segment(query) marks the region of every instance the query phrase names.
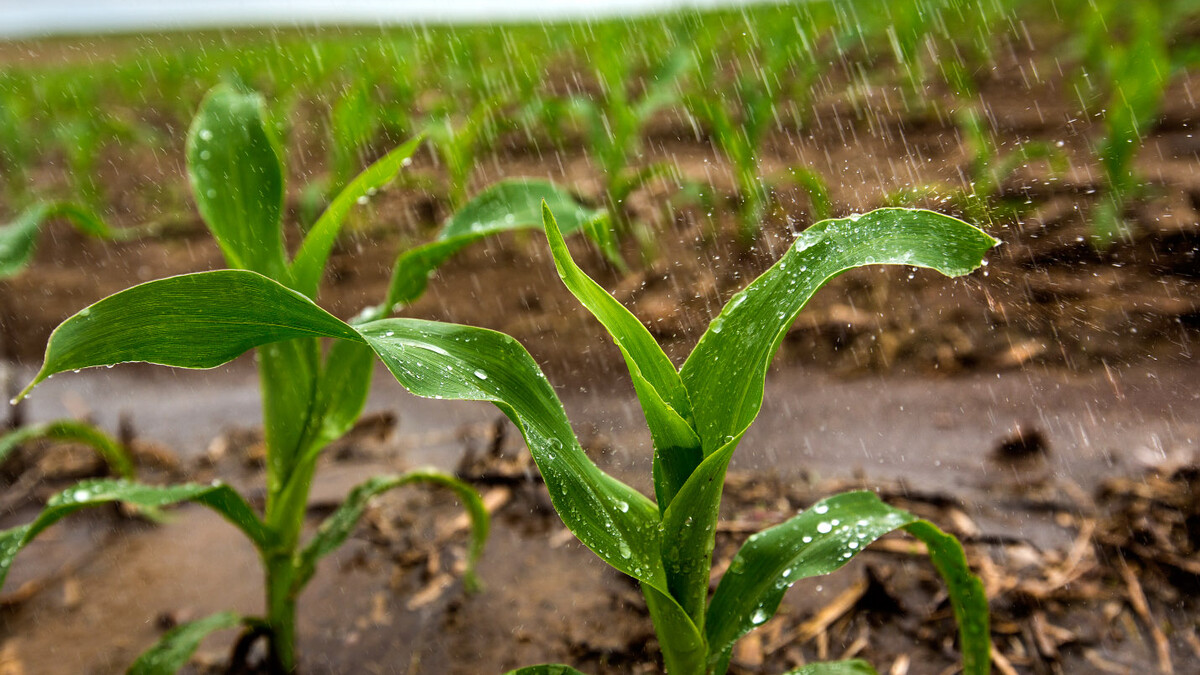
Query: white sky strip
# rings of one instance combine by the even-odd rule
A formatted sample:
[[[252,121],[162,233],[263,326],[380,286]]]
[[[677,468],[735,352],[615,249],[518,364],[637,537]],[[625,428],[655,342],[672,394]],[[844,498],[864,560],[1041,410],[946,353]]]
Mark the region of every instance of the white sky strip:
[[[533,0],[439,0],[435,3],[407,0],[132,0],[0,0],[0,40],[66,34],[127,32],[253,26],[309,26],[323,24],[362,25],[385,25],[419,23],[455,23],[505,21],[529,21],[645,14],[683,8],[698,8],[745,4],[745,0]]]

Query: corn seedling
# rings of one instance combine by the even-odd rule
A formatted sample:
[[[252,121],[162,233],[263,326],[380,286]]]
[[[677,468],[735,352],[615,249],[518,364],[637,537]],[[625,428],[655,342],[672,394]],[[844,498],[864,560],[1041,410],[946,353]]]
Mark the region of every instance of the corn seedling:
[[[638,94],[631,94],[628,88],[636,73],[637,60],[630,58],[623,50],[609,47],[599,49],[589,54],[599,88],[598,96],[578,95],[570,99],[569,108],[582,125],[589,153],[601,176],[602,186],[601,202],[612,216],[614,233],[620,235],[630,229],[624,204],[630,195],[651,180],[668,174],[672,168],[659,162],[639,167],[631,165],[642,155],[642,137],[646,125],[656,113],[678,101],[680,97],[678,82],[690,66],[689,53],[682,49],[675,49],[647,72],[645,85]],[[619,35],[608,34],[608,42],[611,46],[619,41]],[[619,257],[608,256],[619,268],[625,265]],[[609,247],[615,251],[615,242]]]
[[[763,53],[735,65],[737,71],[727,78],[722,77],[717,64],[709,63],[701,67],[702,78],[697,87],[704,90],[688,96],[686,102],[689,111],[709,132],[717,148],[731,165],[739,200],[737,211],[740,237],[747,244],[757,237],[760,225],[769,206],[774,185],[780,182],[791,182],[808,194],[814,221],[827,218],[831,210],[826,183],[819,174],[807,167],[792,167],[780,178],[763,176],[762,155],[768,133],[779,124],[778,107],[783,100],[800,101],[800,109],[810,98],[811,85],[820,74],[822,60],[816,56],[810,40],[800,40],[798,49],[783,31],[776,30],[773,35],[763,38]],[[794,63],[800,63],[799,72],[792,73]],[[715,80],[727,80],[723,88]]]
[[[266,579],[265,616],[253,618],[221,613],[174,630],[135,663],[132,673],[169,673],[181,666],[207,631],[240,625],[267,638],[272,668],[285,673],[296,669],[295,612],[297,597],[314,573],[317,562],[345,541],[373,494],[419,481],[453,489],[471,515],[472,531],[468,562],[472,568],[482,548],[488,526],[486,513],[475,490],[449,476],[427,469],[373,478],[356,488],[307,542],[300,541],[308,494],[322,449],[350,428],[363,410],[372,373],[373,351],[356,329],[319,309],[312,301],[342,222],[357,200],[391,180],[417,146],[417,139],[397,148],[352,180],[309,231],[291,261],[286,255],[281,226],[284,189],[282,162],[263,116],[262,99],[224,86],[214,89],[204,101],[187,137],[188,173],[201,214],[232,269],[175,277],[134,287],[83,309],[54,330],[37,382],[58,371],[136,361],[195,368],[216,366],[258,346],[266,449],[266,506],[261,515],[232,488],[221,483],[150,486],[123,479],[85,481],[51,499],[35,521],[0,533],[0,585],[19,549],[56,521],[79,509],[116,501],[151,510],[182,501],[195,501],[215,510],[241,530],[259,551]],[[396,368],[408,363],[401,348],[395,348]],[[321,337],[342,338],[323,351]]]
[[[960,629],[964,673],[987,673],[989,661],[988,614],[981,582],[968,571],[961,545],[931,524],[887,505],[870,492],[851,492],[828,498],[781,524],[752,536],[734,557],[711,598],[708,593],[717,518],[725,473],[732,454],[762,406],[766,370],[786,331],[813,293],[833,276],[864,264],[898,264],[928,267],[954,277],[975,269],[995,240],[964,222],[925,210],[883,209],[848,218],[822,221],[802,232],[781,260],[730,300],[678,371],[641,322],[575,264],[547,208],[544,225],[558,271],[567,287],[610,333],[625,359],[652,436],[654,502],[602,473],[584,490],[577,484],[598,471],[582,457],[572,436],[530,446],[559,515],[576,536],[609,564],[639,581],[660,642],[667,673],[690,675],[725,673],[736,640],[773,617],[787,588],[800,578],[834,572],[882,534],[901,528],[925,542],[936,568],[946,581]],[[568,672],[564,666],[539,666],[523,673]]]
[[[960,135],[970,159],[962,174],[965,185],[933,184],[908,187],[886,195],[884,200],[887,205],[906,206],[933,201],[949,205],[975,222],[988,223],[1021,213],[1026,205],[1024,200],[1004,199],[1003,186],[1016,172],[1033,162],[1045,161],[1053,174],[1062,174],[1067,168],[1067,158],[1060,149],[1049,143],[1037,141],[1026,141],[1003,153],[986,117],[979,108],[977,87],[966,69],[955,63],[943,64],[943,75],[958,97],[961,106],[956,115]]]
[[[425,124],[424,131],[446,174],[446,193],[452,209],[458,209],[465,203],[471,177],[477,162],[479,152],[490,145],[497,134],[495,116],[502,99],[498,97],[489,97],[474,105],[465,117],[459,118],[446,112],[433,115]]]
[[[565,283],[612,333],[627,361],[655,443],[654,481],[657,503],[601,471],[583,451],[552,387],[528,353],[512,338],[490,330],[412,319],[383,319],[346,323],[321,310],[310,298],[258,272],[244,269],[197,273],[148,282],[109,297],[70,317],[52,335],[42,367],[26,391],[56,372],[134,361],[192,368],[216,367],[257,346],[264,368],[280,367],[287,354],[320,337],[336,339],[324,368],[307,370],[318,383],[362,351],[377,355],[401,384],[417,396],[494,402],[520,430],[546,483],[553,504],[566,526],[605,562],[641,582],[670,673],[723,673],[736,640],[773,615],[788,585],[798,578],[835,571],[883,533],[902,528],[925,542],[948,587],[960,629],[965,673],[987,673],[989,648],[986,602],[980,582],[968,572],[960,545],[932,525],[884,504],[869,491],[837,495],[747,541],[709,601],[706,596],[723,475],[733,452],[761,407],[766,369],[785,332],[812,293],[839,271],[870,263],[915,265],[958,276],[974,269],[995,240],[958,220],[925,211],[885,209],[860,216],[821,222],[802,233],[783,259],[729,302],[678,372],[641,323],[573,264],[552,215],[546,212],[544,226]],[[270,583],[267,625],[278,642],[277,597],[291,602],[319,558],[344,540],[368,495],[401,479],[379,479],[355,494],[300,552],[282,545],[291,530],[277,516],[280,503],[303,504],[279,473],[296,459],[269,454],[268,513],[264,520],[226,485],[161,488],[112,481],[88,482],[55,498],[34,522],[0,536],[0,572],[19,548],[55,521],[80,507],[116,500],[155,506],[191,499],[217,509],[263,549]],[[324,434],[339,430],[361,405],[358,395],[316,397],[310,417],[327,421],[301,430],[270,425],[306,391],[270,385],[287,371],[264,371],[269,442],[286,432]],[[237,618],[217,614],[194,631],[230,626]],[[167,636],[193,646],[198,639],[190,629]]]

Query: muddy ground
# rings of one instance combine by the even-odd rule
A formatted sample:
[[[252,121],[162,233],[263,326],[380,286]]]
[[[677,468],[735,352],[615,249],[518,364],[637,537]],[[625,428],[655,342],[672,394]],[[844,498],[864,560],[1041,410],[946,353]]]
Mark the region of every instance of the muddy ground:
[[[1138,163],[1152,196],[1130,207],[1135,237],[1101,253],[1087,245],[1087,215],[1102,189],[1089,149],[1099,129],[1065,102],[1060,82],[1022,80],[1015,66],[983,84],[1001,142],[1061,141],[1072,168],[1062,176],[1034,166],[1010,180],[1005,193],[1028,203],[1023,219],[986,225],[1003,243],[982,271],[955,282],[907,269],[863,270],[841,277],[820,293],[790,332],[770,379],[762,419],[736,459],[717,553],[725,561],[740,540],[834,490],[866,485],[961,536],[990,593],[999,672],[1200,672],[1198,625],[1197,394],[1192,345],[1200,331],[1200,216],[1192,81],[1179,82]],[[381,497],[350,544],[326,562],[301,603],[304,672],[487,673],[534,662],[565,661],[588,672],[657,672],[657,648],[637,589],[572,540],[554,516],[516,438],[489,407],[415,400],[381,375],[371,401],[375,423],[329,453],[310,506],[312,524],[366,475],[429,463],[473,477],[496,510],[495,530],[480,570],[487,590],[470,596],[460,586],[464,534],[453,526],[459,509],[444,495],[418,490]],[[258,612],[261,592],[254,552],[215,516],[185,507],[167,527],[152,527],[107,511],[66,520],[20,558],[0,600],[0,673],[116,673],[171,623],[226,608]],[[539,236],[512,236],[465,251],[432,278],[429,293],[404,314],[492,327],[517,336],[551,375],[587,447],[606,469],[648,491],[649,446],[615,347],[562,287]],[[139,281],[222,266],[218,250],[187,206],[177,148],[158,156],[115,154],[103,163],[101,182],[119,226],[170,219],[166,235],[122,244],[88,241],[60,226],[42,238],[33,269],[5,285],[0,304],[6,354],[28,375],[54,325],[82,306]],[[779,616],[743,642],[733,671],[771,674],[813,659],[859,655],[895,675],[954,672],[955,650],[945,600],[928,564],[899,537],[874,546],[837,576],[797,583]],[[253,371],[244,360],[207,375],[132,367],[59,378],[39,389],[27,410],[29,420],[88,415],[114,431],[122,414],[149,478],[227,479],[260,497]],[[636,196],[630,213],[655,231],[656,248],[627,275],[618,274],[583,245],[575,247],[586,269],[645,320],[676,360],[681,359],[725,300],[768,265],[810,220],[800,195],[785,192],[753,250],[736,243],[729,202],[712,212],[674,199],[671,185],[656,185]],[[959,180],[966,153],[948,116],[900,114],[885,89],[861,107],[835,94],[821,99],[809,129],[778,134],[765,163],[770,171],[805,163],[827,176],[839,215],[878,206],[885,192],[907,185]],[[440,199],[400,185],[380,195],[336,252],[321,303],[343,317],[379,300],[397,251],[429,238],[447,209]],[[54,488],[102,469],[71,449],[28,448],[6,470],[1,526],[25,522]],[[550,176],[594,196],[598,181],[580,145],[557,153],[510,140],[479,168],[476,184],[518,175]],[[686,178],[712,182],[723,199],[732,199],[727,166],[683,120],[665,115],[651,132],[646,160],[674,159]],[[195,670],[218,670],[232,638],[225,634],[203,646]],[[464,466],[463,455],[502,446],[505,457]],[[62,168],[49,163],[39,169],[48,187],[62,182]],[[431,159],[422,155],[413,170],[436,176]]]

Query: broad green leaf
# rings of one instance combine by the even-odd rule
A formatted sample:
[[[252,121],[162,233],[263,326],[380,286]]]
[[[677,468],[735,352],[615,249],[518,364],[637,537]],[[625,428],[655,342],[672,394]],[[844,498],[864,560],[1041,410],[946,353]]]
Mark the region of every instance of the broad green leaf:
[[[541,203],[545,200],[562,219],[561,228],[566,235],[577,231],[603,216],[603,212],[583,207],[566,191],[545,180],[521,178],[501,181],[489,187],[468,202],[445,223],[434,241],[405,252],[396,261],[387,299],[381,311],[386,315],[398,305],[403,306],[416,301],[425,291],[429,277],[436,269],[457,252],[480,239],[503,232],[542,227]]]
[[[809,509],[781,524],[752,535],[733,558],[709,605],[706,631],[710,647],[710,663],[726,662],[736,640],[772,617],[788,587],[797,580],[827,574],[840,568],[880,536],[917,521],[911,514],[889,506],[871,492],[846,493],[822,500]]]
[[[420,135],[391,151],[354,178],[335,198],[309,231],[291,264],[291,287],[311,298],[315,298],[327,260],[346,217],[355,205],[391,181],[407,163],[423,139]]]
[[[13,431],[0,437],[0,464],[2,464],[10,452],[20,445],[33,440],[45,438],[61,441],[78,442],[88,445],[95,449],[108,466],[112,473],[124,478],[133,479],[135,471],[133,463],[128,453],[122,445],[98,428],[88,423],[73,420],[63,419],[43,424],[28,426]]]
[[[311,540],[297,556],[295,578],[292,585],[298,594],[315,572],[316,564],[320,558],[336,550],[349,537],[372,497],[391,489],[412,483],[425,482],[451,489],[459,496],[471,519],[471,537],[467,563],[468,567],[464,581],[468,589],[478,588],[478,582],[474,569],[486,543],[489,527],[489,515],[478,493],[469,485],[451,476],[432,469],[422,469],[391,476],[376,476],[355,487],[338,509],[325,520]]]
[[[171,277],[138,285],[106,298],[78,312],[58,326],[50,337],[41,370],[25,391],[52,374],[96,366],[138,361],[187,368],[212,368],[232,360],[252,347],[295,338],[325,336],[359,340],[353,329],[315,305],[309,299],[255,273],[236,270],[221,270]]]
[[[287,268],[282,238],[281,222],[284,194],[284,181],[281,158],[264,120],[264,102],[260,95],[242,93],[227,85],[219,85],[208,93],[194,119],[187,137],[186,150],[189,178],[199,210],[230,266],[255,271],[275,279],[282,279]]]
[[[183,484],[171,486],[151,486],[118,479],[101,479],[81,482],[51,498],[44,509],[33,522],[0,532],[0,589],[17,553],[44,530],[62,518],[81,509],[114,502],[122,502],[148,509],[186,501],[194,501],[212,509],[236,526],[261,550],[268,550],[274,543],[274,537],[243,498],[231,488],[221,483],[211,485]]]
[[[811,664],[789,671],[784,675],[877,675],[877,671],[866,662],[861,660],[843,661]]]
[[[112,232],[101,218],[85,206],[68,202],[44,202],[33,205],[20,213],[15,220],[0,227],[0,280],[16,276],[29,264],[35,251],[37,236],[43,223],[49,220],[60,218],[65,219],[86,235],[104,239],[112,238]]]
[[[385,319],[358,326],[359,331],[402,385],[416,395],[436,398],[491,401],[505,413],[521,431],[546,484],[552,502],[564,523],[586,545],[609,565],[655,588],[665,591],[665,581],[659,553],[658,511],[654,503],[633,489],[602,472],[581,449],[556,394],[532,358],[516,340],[504,334],[478,328],[410,319]]]
[[[574,263],[549,205],[543,205],[544,227],[557,270],[567,288],[607,329],[624,357],[652,435],[655,449],[655,490],[660,509],[664,509],[702,458],[699,440],[690,422],[691,406],[678,372],[644,325],[627,309]]]
[[[990,672],[990,650],[991,646],[989,604],[982,581],[970,572],[963,548],[956,538],[945,533],[928,521],[920,520],[905,526],[906,531],[926,544],[932,562],[947,585],[951,603],[959,629],[964,675],[985,675]]]
[[[558,664],[540,664],[542,665],[529,666],[509,671],[504,675],[584,675],[583,673],[569,666]]]
[[[111,296],[67,320],[52,334],[45,363],[31,387],[54,372],[135,360],[192,368],[212,367],[233,359],[248,348],[303,337],[325,337],[367,342],[399,381],[414,394],[427,397],[492,401],[520,427],[550,491],[552,501],[567,525],[581,541],[612,566],[662,591],[666,586],[659,551],[658,510],[652,501],[601,471],[582,450],[552,387],[523,347],[507,335],[476,328],[416,320],[381,320],[352,327],[326,313],[305,297],[261,275],[249,271],[227,270],[180,276],[145,284]]]
[[[127,671],[127,675],[173,675],[185,666],[202,641],[210,634],[217,631],[235,628],[241,624],[242,618],[236,613],[227,611],[178,625],[165,632],[157,643],[148,650],[142,653]]]
[[[707,330],[679,372],[691,400],[696,427],[707,456],[749,427],[761,407],[766,370],[788,328],[812,295],[831,278],[848,269],[869,264],[891,264],[933,268],[948,276],[960,276],[978,267],[984,253],[998,242],[983,231],[954,218],[929,211],[887,208],[845,218],[822,221],[801,232],[785,256],[731,300]]]

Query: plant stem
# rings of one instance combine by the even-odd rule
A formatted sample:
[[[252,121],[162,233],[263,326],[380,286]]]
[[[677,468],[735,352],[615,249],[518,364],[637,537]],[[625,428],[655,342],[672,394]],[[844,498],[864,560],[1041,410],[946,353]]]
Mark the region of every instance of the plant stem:
[[[292,551],[275,551],[265,557],[266,575],[267,622],[271,632],[270,639],[270,649],[274,662],[283,673],[294,673],[296,668],[295,631],[296,599],[292,586],[294,571]]]

